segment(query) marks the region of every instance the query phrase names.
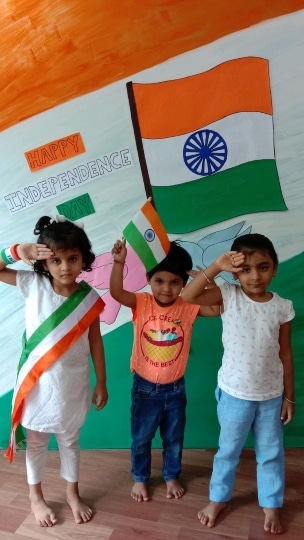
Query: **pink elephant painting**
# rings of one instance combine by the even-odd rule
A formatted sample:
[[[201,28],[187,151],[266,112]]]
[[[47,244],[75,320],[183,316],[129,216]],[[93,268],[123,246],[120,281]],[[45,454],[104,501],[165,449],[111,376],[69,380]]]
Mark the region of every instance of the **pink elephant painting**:
[[[112,252],[107,252],[97,256],[92,266],[92,272],[81,272],[80,279],[85,281],[98,291],[107,291],[101,295],[105,303],[105,309],[100,315],[100,321],[110,325],[114,323],[118,315],[121,305],[111,297],[109,290],[109,284],[113,261]],[[133,249],[129,245],[127,252],[127,256],[124,268],[124,287],[128,290],[134,292],[144,288],[147,284],[146,271],[142,263]]]

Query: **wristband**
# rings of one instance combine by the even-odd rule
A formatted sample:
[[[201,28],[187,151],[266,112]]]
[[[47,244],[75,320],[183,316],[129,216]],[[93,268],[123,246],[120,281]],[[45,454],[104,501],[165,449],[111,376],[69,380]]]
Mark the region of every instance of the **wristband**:
[[[201,271],[208,284],[211,284],[211,281],[207,276],[203,269],[201,269]]]
[[[15,258],[12,253],[11,250],[11,248],[3,248],[1,252],[1,257],[4,262],[8,265],[8,264],[12,264],[21,259],[17,256],[19,258]],[[12,247],[15,248],[15,246]]]
[[[16,261],[22,260],[21,259],[17,253],[17,248],[19,245],[20,244],[15,244],[11,246],[10,247],[10,251],[12,256],[15,260]]]
[[[295,405],[295,401],[293,401],[289,399],[285,396],[284,395],[284,399],[290,403]]]
[[[118,264],[125,265],[125,261],[121,262],[123,261],[120,261],[113,259],[113,262]]]

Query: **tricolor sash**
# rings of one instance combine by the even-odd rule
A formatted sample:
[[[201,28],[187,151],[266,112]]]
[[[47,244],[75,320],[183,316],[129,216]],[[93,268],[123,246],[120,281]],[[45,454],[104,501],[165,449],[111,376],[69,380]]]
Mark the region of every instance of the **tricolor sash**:
[[[41,324],[24,344],[17,370],[17,377],[13,396],[12,409],[12,429],[9,447],[5,455],[11,463],[15,457],[17,443],[23,440],[16,441],[16,431],[22,436],[20,423],[25,398],[44,372],[62,356],[80,337],[84,333],[103,310],[105,305],[101,297],[96,298],[96,293],[86,282],[81,281],[78,289]]]

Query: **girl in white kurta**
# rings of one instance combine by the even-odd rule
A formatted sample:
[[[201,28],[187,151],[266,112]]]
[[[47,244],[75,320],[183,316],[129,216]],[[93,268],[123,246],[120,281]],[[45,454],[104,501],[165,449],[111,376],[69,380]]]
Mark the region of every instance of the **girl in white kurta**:
[[[282,531],[278,510],[283,506],[284,488],[284,466],[283,425],[291,421],[294,413],[294,396],[293,363],[290,337],[291,321],[295,315],[291,301],[267,290],[278,266],[278,258],[271,241],[261,234],[249,234],[238,237],[231,247],[232,251],[221,256],[209,267],[196,273],[192,282],[187,285],[182,294],[186,301],[202,305],[221,305],[224,351],[222,365],[219,371],[216,395],[218,403],[218,417],[221,429],[218,452],[215,456],[210,486],[210,503],[197,514],[202,524],[211,528],[215,523],[217,516],[232,496],[236,470],[242,448],[246,441],[248,433],[252,431],[257,461],[257,478],[259,503],[265,513],[264,530],[276,534]],[[205,289],[207,283],[222,271],[231,271],[238,279],[241,285],[223,285],[217,288]]]
[[[95,258],[91,250],[91,245],[83,229],[60,216],[56,220],[46,217],[41,218],[36,225],[34,233],[39,235],[38,244],[17,244],[1,251],[0,268],[0,281],[16,286],[25,299],[25,326],[24,345],[18,368],[18,374],[13,398],[12,417],[13,428],[11,442],[7,455],[13,461],[16,440],[20,431],[20,425],[26,429],[26,463],[31,505],[37,521],[42,526],[51,526],[58,522],[54,512],[45,502],[41,486],[47,455],[50,434],[54,433],[57,440],[61,462],[61,475],[67,482],[67,500],[71,507],[76,523],[88,522],[92,516],[92,509],[80,498],[78,488],[80,452],[79,445],[79,431],[84,422],[90,406],[89,355],[92,355],[97,381],[93,394],[92,402],[100,409],[107,403],[107,396],[104,354],[100,332],[99,315],[104,306],[102,299],[88,284],[76,281],[82,270],[89,271]],[[8,269],[7,265],[21,259],[34,267],[34,271]]]

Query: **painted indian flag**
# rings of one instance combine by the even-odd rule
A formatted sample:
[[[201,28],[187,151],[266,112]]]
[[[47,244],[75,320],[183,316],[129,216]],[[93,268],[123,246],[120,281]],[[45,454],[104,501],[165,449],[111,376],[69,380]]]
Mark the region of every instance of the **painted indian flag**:
[[[227,61],[206,72],[180,79],[148,84],[132,83],[127,84],[133,123],[147,196],[152,196],[156,208],[168,233],[186,233],[239,215],[267,211],[282,211],[287,209],[282,195],[275,157],[273,127],[273,116],[268,59],[254,57],[246,57]]]
[[[150,200],[148,200],[140,209],[131,222],[127,225],[123,231],[123,235],[142,261],[147,271],[149,271],[164,259],[168,253],[170,248],[170,241],[163,225]]]

